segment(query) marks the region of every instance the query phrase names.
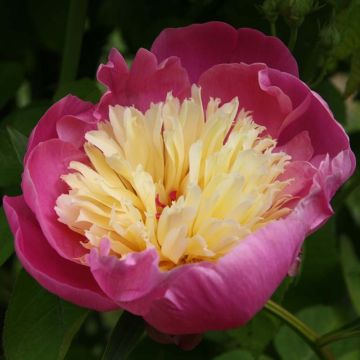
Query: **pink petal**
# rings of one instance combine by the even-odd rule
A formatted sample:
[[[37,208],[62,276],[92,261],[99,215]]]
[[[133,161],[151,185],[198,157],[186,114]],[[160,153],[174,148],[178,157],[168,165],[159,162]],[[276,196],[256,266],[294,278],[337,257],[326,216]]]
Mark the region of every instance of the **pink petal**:
[[[240,326],[244,324],[260,310],[286,275],[298,252],[306,232],[305,225],[292,216],[286,219],[274,222],[247,237],[243,242],[232,251],[214,263],[203,263],[182,267],[177,276],[172,278],[163,297],[153,301],[149,311],[144,317],[147,322],[159,331],[171,334],[192,334],[212,330],[221,330]]]
[[[171,56],[176,56],[181,59],[181,63],[186,69],[192,83],[196,83],[201,74],[208,69],[217,64],[224,63],[228,63],[236,46],[237,40],[237,34],[235,29],[231,26],[227,24],[219,22],[212,22],[204,24],[196,24],[181,28],[169,28],[162,31],[152,45],[151,52],[155,54],[160,62]]]
[[[283,180],[292,179],[291,183],[283,190],[283,193],[291,195],[296,198],[294,200],[297,204],[300,199],[304,198],[309,193],[310,189],[313,184],[313,179],[318,170],[310,163],[305,161],[293,161],[288,164],[285,171],[278,179]],[[285,205],[289,208],[289,202]]]
[[[276,148],[277,151],[283,151],[290,155],[292,161],[309,161],[312,157],[314,152],[308,131],[303,131],[296,135],[290,140],[285,144]]]
[[[112,48],[109,54],[108,64],[101,64],[98,69],[97,73],[97,77],[98,81],[104,85],[109,89],[115,94],[121,93],[125,85],[127,77],[129,72],[128,67],[124,59],[117,49]]]
[[[328,154],[332,157],[336,156],[342,150],[349,148],[349,142],[348,137],[343,129],[334,118],[328,107],[324,105],[324,101],[319,100],[320,96],[313,93],[303,82],[291,75],[269,68],[268,73],[269,80],[273,85],[278,87],[289,96],[293,104],[294,110],[284,121],[278,140],[279,147],[290,141],[295,136],[304,131],[308,132],[314,151],[314,155],[323,154]]]
[[[180,58],[182,64],[186,69],[192,83],[196,83],[203,72],[218,64],[227,63],[244,62],[249,64],[259,62],[264,63],[271,67],[288,72],[298,77],[298,68],[295,60],[285,45],[277,38],[265,35],[259,31],[245,28],[237,30],[228,24],[220,22],[209,22],[202,24],[196,24],[181,28],[171,28],[163,30],[154,42],[152,46],[151,50],[157,57],[160,62],[171,56],[176,56]]]
[[[321,163],[318,170],[313,179],[313,183],[307,196],[299,202],[294,211],[296,211],[298,217],[308,224],[309,228],[309,232],[313,232],[318,228],[325,223],[328,218],[333,214],[333,211],[330,202],[332,198],[341,185],[353,174],[356,164],[355,156],[351,150],[348,149],[341,152],[335,157],[331,159],[328,154]]]
[[[223,103],[231,100],[235,97],[239,98],[240,108],[251,111],[255,122],[266,127],[269,134],[276,138],[285,118],[292,111],[292,105],[288,96],[278,87],[273,85],[267,77],[267,69],[265,65],[259,64],[255,64],[249,65],[243,63],[239,64],[230,64],[216,65],[204,73],[200,78],[199,83],[202,88],[202,96],[205,105],[208,102],[210,97],[220,98]]]
[[[74,146],[79,149],[83,147],[85,140],[84,134],[89,131],[97,128],[97,121],[95,118],[83,119],[73,116],[68,115],[63,117],[59,119],[56,125],[56,129],[59,139],[65,142],[71,143]]]
[[[249,63],[261,62],[265,63],[268,67],[276,69],[293,75],[299,77],[297,62],[289,50],[283,42],[276,37],[268,36],[257,30],[249,28],[243,28],[238,30],[238,36],[236,49],[231,59],[232,62],[242,62]]]
[[[151,249],[141,252],[130,253],[123,259],[119,259],[115,257],[104,254],[99,254],[98,249],[92,249],[87,257],[87,261],[94,277],[103,291],[115,302],[125,309],[130,311],[139,315],[143,315],[147,310],[149,303],[153,296],[152,291],[164,280],[166,273],[160,273],[158,265],[158,255],[155,249]]]
[[[34,147],[41,142],[58,137],[57,128],[57,122],[64,116],[70,115],[77,119],[86,123],[94,121],[92,116],[93,104],[83,101],[72,95],[68,95],[50,107],[48,111],[42,116],[32,133],[29,140],[25,161],[26,162],[29,155]]]
[[[143,111],[147,110],[151,103],[156,103],[165,100],[167,94],[170,92],[175,96],[182,99],[190,95],[190,85],[186,71],[180,64],[179,59],[172,57],[158,64],[156,57],[151,53],[144,49],[140,49],[136,55],[131,68],[130,72],[126,72],[120,62],[113,59],[121,55],[111,51],[109,64],[99,69],[98,76],[108,87],[109,91],[103,96],[97,109],[97,115],[98,119],[108,119],[108,106],[118,104],[126,106],[134,106]],[[121,66],[120,71],[116,68]]]
[[[28,207],[22,195],[17,197],[4,197],[4,208],[12,231],[15,237],[15,244],[16,252],[25,269],[44,287],[51,292],[65,299],[78,305],[100,311],[112,310],[118,308],[101,290],[94,280],[88,268],[82,265],[76,264],[61,257],[50,247],[41,230],[33,214]]]
[[[62,256],[68,259],[78,258],[87,252],[80,243],[83,239],[83,237],[71,230],[65,225],[59,222],[54,209],[57,197],[61,194],[68,191],[66,184],[60,178],[60,176],[69,172],[68,167],[70,161],[85,161],[85,155],[69,143],[65,143],[58,139],[54,139],[38,144],[32,151],[25,165],[22,182],[22,188],[26,203],[35,214],[44,235],[54,249]]]

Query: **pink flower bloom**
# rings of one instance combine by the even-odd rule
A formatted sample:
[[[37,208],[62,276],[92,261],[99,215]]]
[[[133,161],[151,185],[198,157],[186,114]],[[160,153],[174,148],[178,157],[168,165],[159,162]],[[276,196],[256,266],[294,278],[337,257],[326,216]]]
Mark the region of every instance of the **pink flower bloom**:
[[[15,240],[17,254],[26,270],[48,290],[78,305],[101,311],[122,308],[139,315],[160,332],[173,335],[198,334],[208,330],[222,330],[242,325],[259,311],[294,265],[305,237],[324,223],[334,213],[329,203],[335,192],[354,171],[355,161],[347,136],[323,100],[298,78],[297,64],[289,51],[280,40],[251,29],[235,29],[225,23],[214,22],[164,30],[155,41],[150,51],[139,49],[130,70],[117,50],[112,50],[107,64],[99,67],[97,78],[108,89],[96,106],[69,95],[52,106],[41,119],[31,135],[25,161],[22,183],[23,196],[4,198],[4,206]]]

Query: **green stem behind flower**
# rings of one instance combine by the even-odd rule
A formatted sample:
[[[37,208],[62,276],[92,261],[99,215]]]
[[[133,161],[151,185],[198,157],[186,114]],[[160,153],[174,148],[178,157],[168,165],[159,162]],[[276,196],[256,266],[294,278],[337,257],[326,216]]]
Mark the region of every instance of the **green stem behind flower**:
[[[294,50],[296,43],[298,35],[298,27],[292,26],[290,29],[290,38],[288,44],[288,48],[292,51]]]
[[[71,0],[70,2],[67,22],[66,35],[61,68],[60,78],[58,88],[62,88],[67,83],[73,81],[76,77],[80,55],[82,40],[86,17],[87,0]]]
[[[360,337],[360,317],[358,317],[358,318],[350,323],[345,325],[340,328],[323,335],[321,337],[317,342],[318,346],[325,346],[333,342],[339,341],[347,338],[356,337]]]
[[[279,318],[294,330],[298,335],[302,337],[318,356],[321,360],[332,360],[334,359],[330,351],[323,347],[319,346],[318,339],[320,339],[320,335],[319,335],[299,319],[295,316],[279,305],[274,302],[269,300],[265,306],[265,309],[278,318]]]

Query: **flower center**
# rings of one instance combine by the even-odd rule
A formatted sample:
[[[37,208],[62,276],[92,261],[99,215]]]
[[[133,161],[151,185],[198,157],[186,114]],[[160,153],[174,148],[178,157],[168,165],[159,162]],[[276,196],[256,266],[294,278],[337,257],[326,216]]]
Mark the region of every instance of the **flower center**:
[[[291,157],[282,152],[273,152],[277,142],[270,137],[263,135],[265,128],[255,124],[249,112],[239,109],[238,98],[220,106],[220,100],[211,98],[204,112],[201,100],[200,88],[193,86],[192,97],[181,102],[169,94],[163,103],[153,104],[145,114],[132,107],[110,106],[109,121],[99,123],[97,130],[86,132],[84,149],[89,160],[89,165],[74,161],[69,166],[72,172],[61,177],[69,187],[69,192],[58,197],[55,209],[60,221],[84,236],[83,246],[89,249],[99,247],[104,238],[109,242],[111,254],[121,258],[132,252],[138,252],[148,248],[156,248],[160,259],[159,267],[166,270],[185,263],[217,259],[227,253],[245,237],[269,222],[284,216],[291,211],[284,206],[288,198],[282,191],[289,183],[279,179]]]

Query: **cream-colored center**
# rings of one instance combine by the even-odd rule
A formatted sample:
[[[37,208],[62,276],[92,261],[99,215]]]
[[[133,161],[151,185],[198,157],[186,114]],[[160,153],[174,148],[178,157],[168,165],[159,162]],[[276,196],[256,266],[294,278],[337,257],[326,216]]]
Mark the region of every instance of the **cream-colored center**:
[[[282,152],[273,153],[277,141],[263,134],[265,128],[254,123],[249,112],[239,110],[238,98],[220,106],[220,100],[210,99],[205,112],[201,100],[200,88],[193,86],[192,97],[182,102],[169,94],[163,103],[153,104],[145,114],[132,107],[115,106],[110,108],[109,121],[99,123],[97,130],[87,132],[84,148],[89,160],[89,165],[74,161],[68,167],[73,171],[61,177],[69,187],[69,192],[60,196],[57,200],[55,209],[60,221],[84,236],[83,246],[89,249],[100,246],[102,239],[108,239],[112,254],[121,258],[132,252],[138,252],[148,248],[156,248],[160,258],[159,267],[165,270],[186,263],[207,260],[215,260],[228,252],[249,234],[266,224],[285,215],[290,211],[284,205],[288,198],[282,191],[289,181],[278,181],[291,157]]]

